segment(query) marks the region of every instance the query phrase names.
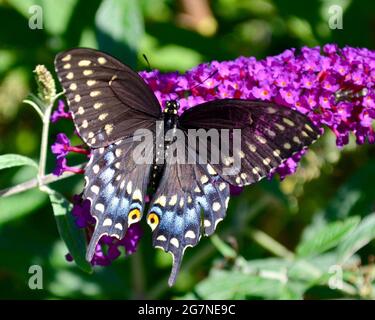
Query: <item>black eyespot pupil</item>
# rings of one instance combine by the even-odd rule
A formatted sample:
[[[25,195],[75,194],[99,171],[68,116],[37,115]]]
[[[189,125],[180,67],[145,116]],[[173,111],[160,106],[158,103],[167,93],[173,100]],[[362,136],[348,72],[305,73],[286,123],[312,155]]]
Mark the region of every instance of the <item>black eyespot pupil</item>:
[[[155,219],[153,218],[151,218],[150,221],[151,224],[154,224],[155,223]]]
[[[137,218],[137,214],[133,214],[132,217],[133,221],[134,220]]]

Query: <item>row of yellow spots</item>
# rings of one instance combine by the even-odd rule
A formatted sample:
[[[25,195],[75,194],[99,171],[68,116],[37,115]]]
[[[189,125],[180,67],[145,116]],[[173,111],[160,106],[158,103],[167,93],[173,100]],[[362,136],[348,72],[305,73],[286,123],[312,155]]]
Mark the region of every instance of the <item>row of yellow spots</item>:
[[[83,67],[85,67],[91,65],[92,61],[83,59],[78,61],[78,66]],[[63,62],[67,62],[71,61],[72,57],[72,55],[70,54],[68,54],[61,59]],[[98,57],[97,60],[98,63],[102,65],[106,63],[107,62],[106,58],[102,57]],[[64,64],[64,68],[67,69],[68,69],[71,67],[70,63],[66,63],[68,64]]]
[[[78,61],[78,67],[89,67],[92,63],[92,61],[83,59],[83,60]],[[104,130],[108,136],[113,132],[113,124],[108,124],[104,126]],[[89,93],[90,97],[96,97],[100,96],[102,92],[98,90],[94,90]],[[89,69],[83,69],[83,76],[88,76],[93,74],[93,70]],[[103,113],[98,116],[99,121],[104,121],[108,117],[108,113]],[[96,80],[88,79],[85,83],[90,87],[96,84]],[[98,57],[97,62],[102,65],[108,61],[103,57]],[[69,89],[73,91],[77,90],[77,83],[70,83]],[[104,103],[97,102],[93,104],[94,109],[100,109]],[[81,97],[78,93],[74,96],[74,100],[77,104],[81,101]],[[73,72],[69,72],[65,77],[69,80],[73,80],[74,76]],[[80,115],[84,114],[85,110],[81,105],[76,112]],[[72,56],[69,54],[63,58],[62,57],[62,61],[66,62],[71,60]],[[88,124],[87,120],[83,120],[82,125],[83,128],[87,128]],[[72,64],[68,63],[63,66],[64,69],[70,69]],[[93,144],[96,142],[96,138],[92,137],[90,143]],[[113,76],[110,82],[112,82],[118,76]]]

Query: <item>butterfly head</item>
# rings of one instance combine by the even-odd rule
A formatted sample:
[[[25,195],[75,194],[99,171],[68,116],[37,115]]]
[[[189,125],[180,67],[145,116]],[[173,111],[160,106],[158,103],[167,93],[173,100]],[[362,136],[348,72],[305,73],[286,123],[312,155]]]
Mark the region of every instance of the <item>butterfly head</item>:
[[[169,114],[178,114],[179,104],[177,100],[168,100],[167,102],[166,100],[164,111],[162,112]]]

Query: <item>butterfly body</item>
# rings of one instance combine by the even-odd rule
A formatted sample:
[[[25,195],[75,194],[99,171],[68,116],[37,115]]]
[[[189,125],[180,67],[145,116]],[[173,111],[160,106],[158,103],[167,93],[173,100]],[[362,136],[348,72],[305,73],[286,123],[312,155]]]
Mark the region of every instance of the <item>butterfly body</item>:
[[[244,186],[254,183],[267,176],[284,161],[316,140],[320,131],[306,116],[286,107],[268,102],[233,99],[222,99],[210,101],[193,107],[178,116],[178,102],[174,100],[167,101],[163,111],[155,95],[141,77],[129,67],[107,54],[96,50],[79,48],[60,53],[55,59],[56,72],[64,89],[77,131],[93,152],[85,170],[84,198],[91,201],[91,214],[96,220],[96,226],[87,250],[87,261],[92,259],[99,239],[105,234],[121,239],[126,233],[128,226],[141,220],[146,207],[146,194],[152,197],[145,217],[153,232],[153,245],[172,254],[173,264],[169,285],[175,282],[186,247],[194,247],[203,235],[212,235],[220,221],[224,219],[229,201],[229,185]],[[199,155],[197,147],[177,138],[174,133],[182,132],[185,137],[191,129],[208,135],[211,130],[240,130],[240,149],[235,149],[235,135],[228,135],[226,144],[211,142],[212,150],[207,147],[208,161],[202,161],[199,156],[195,162],[167,162],[173,154],[171,150],[176,141],[189,156]],[[140,128],[152,136],[142,154],[144,161],[138,164],[136,153],[140,141],[137,133]],[[240,160],[239,172],[230,171],[236,157]],[[212,155],[218,151],[221,156],[218,162],[212,161]],[[162,134],[158,131],[162,127]]]
[[[154,139],[154,150],[157,150],[154,153],[154,160],[151,175],[150,187],[152,192],[156,190],[164,171],[165,167],[165,161],[158,161],[161,159],[166,159],[168,156],[168,150],[170,146],[174,141],[170,139],[166,138],[166,134],[170,132],[173,137],[175,131],[178,126],[178,113],[179,105],[178,101],[174,100],[166,101],[164,109],[160,120],[163,126],[162,135],[163,135],[162,139],[157,139],[161,137],[155,136]],[[158,144],[158,140],[162,140],[162,144]],[[163,154],[161,155],[161,151]]]

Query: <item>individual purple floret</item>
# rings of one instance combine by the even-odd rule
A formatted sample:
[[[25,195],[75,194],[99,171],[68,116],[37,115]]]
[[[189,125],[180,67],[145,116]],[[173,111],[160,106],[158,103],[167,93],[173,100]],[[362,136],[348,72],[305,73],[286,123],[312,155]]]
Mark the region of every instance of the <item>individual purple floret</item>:
[[[72,146],[68,137],[63,133],[59,133],[54,144],[52,144],[51,148],[52,152],[56,157],[56,165],[54,171],[53,169],[53,174],[59,176],[63,174],[64,172],[83,173],[83,169],[68,166],[66,156],[71,152],[79,153],[82,154],[89,155],[90,152],[86,149],[79,147]]]
[[[63,100],[59,100],[57,110],[52,113],[51,118],[51,122],[54,123],[55,123],[61,119],[72,119],[70,112],[65,111],[65,104]]]

